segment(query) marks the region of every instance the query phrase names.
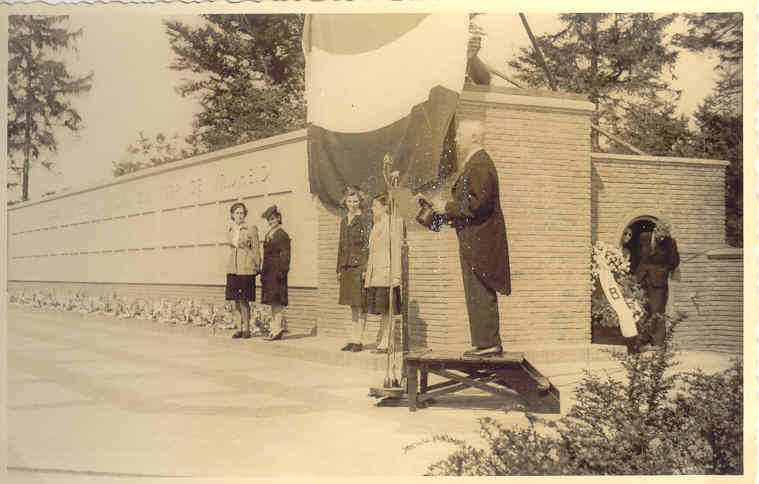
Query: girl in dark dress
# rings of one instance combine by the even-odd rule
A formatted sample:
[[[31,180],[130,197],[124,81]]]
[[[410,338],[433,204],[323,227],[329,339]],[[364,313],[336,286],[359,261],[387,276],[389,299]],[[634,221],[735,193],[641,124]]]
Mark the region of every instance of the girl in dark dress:
[[[363,286],[369,249],[369,239],[372,223],[370,216],[362,211],[364,196],[358,187],[350,186],[345,189],[341,205],[347,209],[347,214],[341,220],[336,272],[340,287],[339,298],[339,305],[351,306],[351,324],[348,330],[348,342],[341,350],[358,352],[363,349],[362,343],[366,322],[366,294]]]
[[[245,221],[248,212],[246,206],[242,203],[236,203],[231,206],[230,211],[232,222],[227,231],[227,240],[230,247],[230,251],[227,263],[227,269],[225,299],[235,301],[235,307],[240,314],[241,319],[240,328],[233,336],[234,339],[251,337],[250,324],[251,307],[250,302],[255,300],[255,275],[259,272],[261,261],[257,228],[253,225],[248,225]]]
[[[268,341],[280,340],[285,330],[285,322],[284,309],[288,304],[288,274],[290,266],[291,242],[289,236],[282,227],[282,216],[276,205],[268,208],[261,216],[269,223],[270,229],[265,236],[263,246],[263,261],[261,273],[262,295],[262,303],[271,306],[272,320]]]

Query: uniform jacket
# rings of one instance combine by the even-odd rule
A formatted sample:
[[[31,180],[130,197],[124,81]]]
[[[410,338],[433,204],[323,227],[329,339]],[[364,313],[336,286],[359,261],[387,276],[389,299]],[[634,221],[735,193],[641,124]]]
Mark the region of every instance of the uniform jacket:
[[[363,211],[361,214],[354,217],[350,224],[348,222],[348,216],[341,218],[336,272],[341,272],[343,268],[350,267],[358,267],[365,268],[368,259],[369,251],[369,241],[372,225],[371,216]]]
[[[261,257],[259,243],[258,232],[255,225],[242,224],[240,227],[239,236],[235,239],[235,229],[234,225],[230,225],[227,230],[227,240],[229,244],[230,250],[227,262],[226,272],[229,274],[246,275],[253,275],[259,273],[261,266]]]
[[[445,215],[455,228],[458,236],[460,256],[465,263],[471,266],[479,279],[489,288],[502,294],[510,294],[511,290],[508,248],[505,223],[500,203],[498,175],[493,161],[483,148],[472,154],[452,187],[452,200],[446,204]]]
[[[287,276],[290,268],[291,241],[287,233],[280,227],[268,233],[264,240],[263,247],[263,261],[261,274],[262,296],[262,303],[270,305],[278,303],[286,306],[288,302]]]
[[[403,218],[393,217],[392,224],[388,224],[388,215],[384,215],[381,220],[375,222],[371,230],[369,242],[369,250],[366,269],[365,287],[388,287],[391,267],[388,251],[390,242],[392,242],[392,270],[393,286],[400,285],[402,264],[402,242],[404,234]],[[392,237],[390,237],[390,229],[389,225],[392,225]]]
[[[670,237],[657,241],[656,245],[652,249],[651,242],[652,232],[643,232],[640,236],[640,258],[639,263],[635,271],[635,276],[640,283],[646,286],[657,288],[667,288],[669,274],[677,268],[680,262],[676,241]]]

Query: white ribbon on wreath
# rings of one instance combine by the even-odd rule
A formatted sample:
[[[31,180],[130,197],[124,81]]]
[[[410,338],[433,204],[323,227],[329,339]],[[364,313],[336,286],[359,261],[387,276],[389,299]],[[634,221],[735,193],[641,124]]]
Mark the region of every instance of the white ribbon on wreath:
[[[612,273],[607,261],[602,252],[598,251],[595,255],[595,261],[598,268],[598,276],[601,287],[608,301],[618,316],[621,332],[624,337],[633,337],[638,334],[633,309],[629,307],[623,296],[622,289],[616,281]]]

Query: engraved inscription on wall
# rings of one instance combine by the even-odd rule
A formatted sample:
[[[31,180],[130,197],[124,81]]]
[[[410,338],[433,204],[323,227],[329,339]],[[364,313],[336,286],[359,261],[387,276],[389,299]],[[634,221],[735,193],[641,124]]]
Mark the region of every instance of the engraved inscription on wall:
[[[290,277],[292,284],[311,288],[316,285],[316,209],[307,189],[306,146],[303,138],[289,143],[215,159],[211,153],[207,159],[188,166],[168,167],[161,172],[71,194],[55,199],[9,208],[9,279],[14,280],[56,280],[102,282],[149,282],[223,284],[227,251],[224,232],[229,222],[228,208],[234,201],[243,200],[249,208],[248,222],[257,225],[262,236],[267,228],[259,215],[269,204],[279,204],[285,218],[285,227],[293,239],[293,266]]]

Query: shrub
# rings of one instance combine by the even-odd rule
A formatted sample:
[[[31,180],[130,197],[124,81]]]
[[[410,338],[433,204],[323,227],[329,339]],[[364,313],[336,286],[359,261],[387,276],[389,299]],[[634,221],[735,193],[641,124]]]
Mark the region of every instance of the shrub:
[[[710,376],[701,372],[678,374],[671,371],[675,364],[672,337],[679,320],[670,320],[664,346],[649,353],[635,354],[611,353],[624,369],[624,379],[586,373],[576,391],[576,402],[565,416],[553,421],[529,415],[529,426],[508,428],[489,418],[479,419],[480,433],[486,443],[485,448],[479,448],[449,436],[440,435],[426,441],[448,442],[457,447],[448,457],[429,466],[428,473],[432,475],[608,475],[742,473],[742,369],[738,363],[726,371]]]
[[[676,411],[684,415],[686,433],[691,440],[688,444],[692,458],[705,473],[714,474],[743,474],[743,468],[743,368],[741,360],[734,360],[730,368],[724,372],[708,375],[699,370],[682,375],[683,388],[675,400]]]

